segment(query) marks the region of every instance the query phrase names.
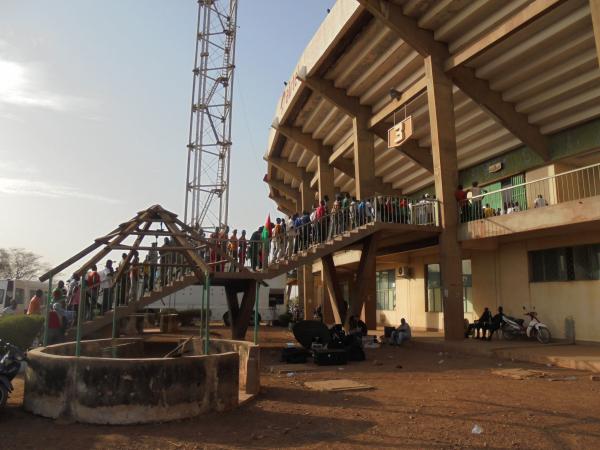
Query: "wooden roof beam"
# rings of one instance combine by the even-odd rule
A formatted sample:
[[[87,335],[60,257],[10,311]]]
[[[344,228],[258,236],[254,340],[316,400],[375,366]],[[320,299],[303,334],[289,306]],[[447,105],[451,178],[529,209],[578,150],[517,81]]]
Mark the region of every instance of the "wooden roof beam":
[[[596,0],[589,0],[590,13],[591,15],[593,26],[598,63],[600,64],[600,1]]]
[[[266,161],[274,166],[278,169],[289,174],[291,176],[301,182],[309,178],[308,174],[305,169],[298,166],[281,157],[270,156],[265,158]]]
[[[331,147],[324,144],[320,140],[313,138],[311,134],[303,132],[299,127],[284,125],[278,125],[274,124],[275,129],[287,138],[295,142],[312,153],[317,156],[322,156],[329,158],[333,151]],[[349,161],[339,160],[332,163],[333,166],[345,174],[354,179],[354,169],[353,164]]]
[[[491,90],[488,81],[477,78],[473,69],[465,66],[457,66],[447,72],[454,84],[527,146],[540,155],[545,161],[549,160],[548,143],[546,138],[536,126],[529,124],[527,115],[517,112],[514,105],[503,100],[501,93]],[[403,40],[416,50],[423,57],[431,56],[435,64],[442,65],[451,56],[447,44],[435,40],[431,31],[420,28],[414,19],[403,14],[402,7],[387,0],[358,0],[372,15],[392,30]]]
[[[290,184],[286,184],[282,181],[278,180],[268,180],[267,183],[273,188],[277,190],[291,199],[298,205],[300,204],[300,192],[292,187]]]
[[[537,19],[546,14],[557,6],[566,0],[536,0],[505,20],[469,46],[448,57],[443,65],[446,72],[456,67],[467,63],[481,54],[485,51],[505,40]],[[590,5],[597,2],[591,0]]]
[[[280,208],[286,211],[287,215],[291,215],[298,210],[296,207],[292,202],[285,198],[281,196],[273,195],[268,196],[278,205],[278,209]]]
[[[373,116],[371,108],[360,104],[359,97],[349,96],[344,89],[335,87],[332,81],[311,76],[313,77],[308,77],[300,78],[310,89],[322,95],[352,118],[355,119],[359,117],[368,117],[367,124],[370,131],[387,143],[387,134],[388,128],[381,118],[377,123],[372,121]],[[422,167],[431,172],[433,165],[427,158],[428,150],[423,150],[423,156],[418,159],[414,159],[410,155],[406,155],[415,162],[422,161],[423,163]],[[403,151],[401,147],[397,149]],[[418,95],[417,91],[414,95]]]

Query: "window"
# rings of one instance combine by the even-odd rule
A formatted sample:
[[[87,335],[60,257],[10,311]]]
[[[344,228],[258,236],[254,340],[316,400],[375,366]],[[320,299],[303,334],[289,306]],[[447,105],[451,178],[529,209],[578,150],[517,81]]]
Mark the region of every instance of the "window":
[[[462,267],[463,289],[463,300],[464,312],[467,313],[473,312],[472,295],[472,277],[471,260],[462,260]]]
[[[580,246],[549,249],[529,252],[530,268],[530,282],[573,281],[600,280],[600,244],[593,244]]]
[[[395,310],[395,270],[390,270],[388,271],[376,272],[376,287],[377,309],[380,310]]]
[[[18,304],[22,304],[24,303],[24,299],[25,293],[24,289],[20,288],[15,288],[15,299],[17,303]]]
[[[4,289],[0,289],[0,304],[3,306],[9,306],[4,303],[5,299],[4,297],[5,293],[5,291]]]
[[[443,312],[443,305],[441,291],[441,283],[440,264],[428,264],[426,267],[426,287],[427,291],[426,300],[426,311],[431,312]]]
[[[442,297],[440,264],[430,264],[426,266],[426,278],[427,296],[426,311],[431,312],[443,312],[443,302]],[[472,277],[471,260],[462,260],[463,296],[463,306],[464,312],[473,312],[472,295]]]

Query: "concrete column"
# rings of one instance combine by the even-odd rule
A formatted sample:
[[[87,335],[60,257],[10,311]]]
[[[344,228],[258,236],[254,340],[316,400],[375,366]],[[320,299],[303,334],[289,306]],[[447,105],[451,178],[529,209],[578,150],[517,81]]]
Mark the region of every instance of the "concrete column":
[[[304,315],[305,319],[312,319],[313,315],[313,310],[315,306],[314,279],[312,271],[312,264],[300,266],[298,269],[299,296],[304,306]],[[310,188],[310,181],[304,180],[301,184],[301,195],[302,211],[306,211],[310,213],[315,200],[313,191]]]
[[[375,174],[374,153],[374,137],[368,128],[368,123],[369,117],[365,114],[361,113],[352,119],[353,127],[355,179],[356,189],[356,197],[359,199],[365,199],[374,195]]]
[[[325,195],[327,195],[331,201],[335,198],[334,175],[333,168],[329,163],[327,157],[321,155],[317,157],[318,169],[318,193],[319,201],[324,198]]]
[[[327,283],[323,270],[320,274],[321,292],[321,296],[317,300],[317,302],[320,302],[322,308],[324,324],[331,325],[336,322],[334,316],[331,300],[326,284]]]
[[[589,0],[590,13],[592,20],[595,40],[597,56],[600,65],[600,0]]]
[[[457,238],[458,212],[454,192],[458,184],[458,175],[454,108],[452,90],[452,83],[446,76],[441,68],[431,57],[426,57],[425,66],[431,135],[436,196],[440,203],[440,217],[442,229],[439,242],[445,337],[448,340],[464,339],[463,318],[463,296],[461,250]]]
[[[305,319],[313,319],[313,312],[316,305],[315,299],[314,276],[312,272],[312,266],[307,264],[302,266],[299,270],[302,274],[301,280],[299,278],[299,287],[302,282],[303,301],[304,307],[304,313]]]
[[[315,202],[314,194],[310,187],[310,180],[303,180],[300,186],[301,202],[301,208],[300,215],[304,211],[310,213]]]

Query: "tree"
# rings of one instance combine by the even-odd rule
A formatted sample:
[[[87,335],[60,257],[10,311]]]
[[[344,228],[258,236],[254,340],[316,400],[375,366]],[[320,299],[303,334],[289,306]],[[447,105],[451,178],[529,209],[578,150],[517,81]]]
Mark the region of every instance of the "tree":
[[[16,279],[31,280],[40,274],[48,268],[42,261],[41,256],[27,250],[20,248],[9,248],[11,249],[0,248],[0,279]]]

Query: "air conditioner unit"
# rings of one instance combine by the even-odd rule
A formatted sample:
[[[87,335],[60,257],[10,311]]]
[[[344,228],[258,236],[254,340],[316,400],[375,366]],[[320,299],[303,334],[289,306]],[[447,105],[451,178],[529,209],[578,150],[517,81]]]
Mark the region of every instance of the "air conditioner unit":
[[[398,270],[398,277],[403,278],[410,278],[412,275],[412,270],[410,266],[400,266]]]

